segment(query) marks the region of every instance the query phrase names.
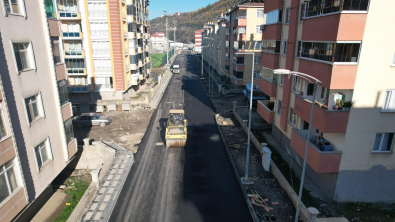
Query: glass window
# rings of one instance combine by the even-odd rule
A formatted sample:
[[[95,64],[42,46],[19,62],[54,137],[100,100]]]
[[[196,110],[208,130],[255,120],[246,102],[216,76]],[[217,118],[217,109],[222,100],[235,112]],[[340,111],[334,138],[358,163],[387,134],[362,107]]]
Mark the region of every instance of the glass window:
[[[257,56],[255,57],[254,58],[254,64],[260,64],[260,61],[261,57]]]
[[[307,94],[308,96],[312,96],[314,93],[314,84],[310,83],[308,83],[307,88]]]
[[[257,9],[256,13],[256,17],[260,18],[264,17],[264,9]]]
[[[238,72],[234,70],[233,71],[233,76],[237,79],[244,79],[244,72]]]
[[[60,51],[59,46],[59,40],[55,38],[52,38],[51,36],[51,43],[53,56],[54,62],[55,64],[60,63],[61,63]]]
[[[282,101],[280,100],[278,100],[278,103],[277,112],[280,116],[281,115],[282,103]]]
[[[21,8],[22,4],[20,1],[21,0],[3,0],[4,8],[6,13],[19,14],[23,14],[23,9]]]
[[[277,9],[272,11],[271,11],[267,13],[266,14],[266,25],[278,23],[281,21],[280,18],[280,10],[282,13],[282,10]]]
[[[305,121],[303,121],[303,125],[302,129],[304,130],[308,130],[309,128],[309,123]]]
[[[394,133],[378,133],[380,134],[376,134],[375,142],[374,143],[373,152],[389,152],[392,150],[394,139]]]
[[[7,136],[8,133],[7,132],[6,124],[5,120],[6,120],[4,117],[4,113],[2,108],[0,105],[0,139],[6,136]]]
[[[72,122],[72,118],[69,119],[64,122],[64,126],[66,139],[67,144],[69,144],[74,138],[73,126]]]
[[[260,41],[255,41],[254,44],[254,49],[259,50],[262,48],[262,42]]]
[[[335,45],[335,43],[330,43],[310,42],[302,42],[300,45],[300,56],[302,57],[320,60],[331,62],[333,62],[333,49]]]
[[[279,84],[282,86],[284,86],[284,81],[285,75],[284,74],[280,74],[279,77],[280,79]]]
[[[58,84],[58,89],[59,93],[60,103],[61,106],[68,102],[69,100],[68,95],[67,82],[66,80],[62,80],[57,82]]]
[[[291,124],[295,126],[296,122],[296,114],[294,113],[294,109],[292,108],[290,108],[290,112],[289,121]]]
[[[385,110],[394,110],[395,112],[395,90],[387,90],[385,94],[385,99],[384,104],[382,109]]]
[[[288,24],[290,23],[290,8],[286,8],[286,12],[285,23]]]
[[[43,117],[43,110],[42,105],[41,98],[40,94],[37,94],[24,99],[26,100],[25,101],[26,111],[29,123],[30,123],[41,117]]]
[[[36,158],[38,169],[42,169],[41,168],[45,162],[49,160],[50,158],[49,151],[50,153],[49,148],[47,144],[47,140],[44,141],[34,148],[34,150]]]
[[[0,203],[2,202],[14,192],[19,185],[18,184],[16,173],[14,167],[14,159],[5,163],[4,165],[0,166]]]
[[[302,3],[300,6],[300,12],[299,16],[300,14],[299,21],[303,21],[303,20],[305,16],[306,3]]]
[[[301,91],[301,78],[300,78],[297,76],[293,75],[293,81],[292,90],[297,93],[300,93]]]
[[[257,34],[263,33],[262,32],[260,28],[260,25],[256,25],[255,32]]]
[[[100,2],[88,2],[88,8],[89,16],[92,17],[107,17],[106,7],[106,3]]]
[[[19,71],[27,70],[29,69],[33,69],[34,67],[33,62],[33,58],[32,51],[30,43],[13,43],[15,58],[18,70]]]
[[[259,79],[260,75],[260,71],[254,71],[253,76],[254,74],[254,79]]]
[[[287,55],[287,40],[284,40],[284,46],[283,51],[283,55]]]
[[[112,77],[95,77],[96,88],[97,90],[104,89],[112,89],[113,87],[113,81]]]
[[[336,43],[336,49],[335,53],[334,62],[358,62],[359,53],[360,49],[360,43]]]
[[[45,10],[46,8],[46,14],[48,18],[57,18],[56,13],[56,11],[53,0],[44,0]]]
[[[262,43],[262,51],[267,52],[276,53],[280,53],[280,49],[281,41],[279,40],[263,40]]]
[[[370,0],[312,0],[310,1],[309,1],[306,7],[306,17],[308,17],[327,14],[330,13],[341,11],[367,11],[369,3]]]

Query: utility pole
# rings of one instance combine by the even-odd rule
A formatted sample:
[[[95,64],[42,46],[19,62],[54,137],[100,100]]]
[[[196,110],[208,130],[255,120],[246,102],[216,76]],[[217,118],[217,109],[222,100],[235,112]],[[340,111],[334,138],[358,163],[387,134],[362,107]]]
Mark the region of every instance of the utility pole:
[[[174,45],[176,41],[176,23],[177,22],[173,21],[174,29]]]
[[[166,19],[166,40],[167,38],[166,47],[166,57],[167,59],[166,64],[167,64],[169,63],[168,58],[169,60],[168,55],[169,40],[168,35],[168,18],[166,14],[167,11],[163,11],[165,15]]]

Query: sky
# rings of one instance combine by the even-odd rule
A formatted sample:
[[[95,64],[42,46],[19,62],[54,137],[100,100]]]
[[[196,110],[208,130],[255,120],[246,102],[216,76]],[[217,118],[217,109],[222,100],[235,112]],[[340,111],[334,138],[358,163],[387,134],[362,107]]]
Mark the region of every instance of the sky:
[[[160,14],[164,15],[164,10],[166,10],[168,14],[178,12],[187,12],[199,9],[199,8],[204,7],[217,1],[218,0],[150,0],[148,8],[149,12],[149,20],[159,17]]]

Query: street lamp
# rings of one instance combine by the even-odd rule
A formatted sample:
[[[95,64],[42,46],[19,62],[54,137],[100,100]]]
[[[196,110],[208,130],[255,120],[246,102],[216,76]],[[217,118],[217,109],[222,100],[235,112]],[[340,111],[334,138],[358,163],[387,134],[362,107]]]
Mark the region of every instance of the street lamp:
[[[252,55],[252,65],[251,82],[250,99],[249,104],[250,102],[249,113],[249,119],[248,124],[249,128],[248,133],[248,140],[246,164],[245,174],[244,178],[241,178],[242,182],[245,184],[253,184],[253,182],[252,181],[248,181],[248,174],[249,166],[250,152],[251,134],[251,130],[252,122],[251,124],[252,114],[252,107],[253,101],[252,103],[254,84],[254,64],[255,53],[253,52],[247,52],[245,53],[234,53],[237,55],[241,54],[246,55]]]
[[[214,64],[212,64],[214,61],[213,62],[214,58],[214,39],[210,37],[203,37],[207,39],[211,39],[213,41],[212,54],[212,59],[211,57],[210,62],[211,66],[209,70],[210,70],[209,76],[209,95],[210,93],[210,89],[211,89],[211,93],[213,96],[213,78],[212,71]],[[210,83],[210,75],[211,77],[211,84]],[[211,86],[210,88],[210,84]]]
[[[299,215],[300,211],[300,207],[302,195],[305,176],[306,166],[308,154],[310,140],[310,136],[313,117],[314,108],[315,104],[314,103],[316,95],[317,84],[319,83],[322,84],[322,82],[315,78],[309,75],[303,73],[297,72],[292,71],[284,69],[275,69],[277,70],[273,70],[273,74],[282,74],[300,76],[305,79],[311,82],[309,79],[311,79],[315,81],[314,86],[314,90],[312,104],[310,119],[307,138],[305,153],[305,157],[304,158],[302,174],[301,183],[300,187],[298,200],[297,205],[297,209],[295,217],[295,222],[298,222]]]
[[[201,76],[203,76],[203,48],[207,47],[209,46],[201,46],[202,57],[201,58]]]

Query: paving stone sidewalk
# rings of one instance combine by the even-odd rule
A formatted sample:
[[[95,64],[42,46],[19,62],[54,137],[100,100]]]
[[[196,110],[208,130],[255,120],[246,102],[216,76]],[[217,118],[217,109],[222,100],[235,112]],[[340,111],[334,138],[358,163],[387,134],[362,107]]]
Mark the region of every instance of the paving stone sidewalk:
[[[82,217],[82,221],[86,222],[93,221],[108,221],[120,193],[134,161],[134,157],[132,152],[122,147],[115,143],[105,142],[104,143],[116,150],[116,154],[115,159],[111,167],[104,178],[97,191],[94,197],[92,202],[86,207],[84,213]]]

